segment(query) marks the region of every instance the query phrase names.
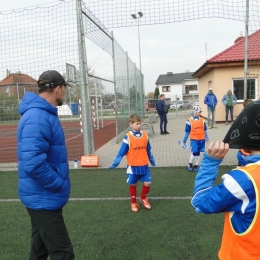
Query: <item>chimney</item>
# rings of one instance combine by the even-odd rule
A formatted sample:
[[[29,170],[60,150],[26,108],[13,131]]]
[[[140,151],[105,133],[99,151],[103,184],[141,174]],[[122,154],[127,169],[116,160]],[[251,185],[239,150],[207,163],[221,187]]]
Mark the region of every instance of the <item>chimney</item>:
[[[10,76],[10,72],[7,68],[6,73],[6,77],[9,77]]]
[[[241,40],[244,39],[243,33],[241,32],[240,31],[240,36],[233,42],[236,43]]]
[[[16,74],[21,74],[21,71],[17,71]]]
[[[172,75],[174,73],[172,72],[167,72],[167,75]]]

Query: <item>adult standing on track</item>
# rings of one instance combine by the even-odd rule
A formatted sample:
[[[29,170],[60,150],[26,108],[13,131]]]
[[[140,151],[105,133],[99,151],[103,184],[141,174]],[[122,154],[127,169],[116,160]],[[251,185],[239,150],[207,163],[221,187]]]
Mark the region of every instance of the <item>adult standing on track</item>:
[[[226,119],[225,117],[226,121],[226,125],[228,125],[228,116],[230,110],[231,124],[232,124],[234,120],[233,119],[233,110],[235,103],[236,105],[237,99],[236,97],[233,93],[232,95],[232,91],[230,89],[226,92],[228,93],[224,95],[222,99],[222,102],[225,107]]]
[[[160,131],[161,135],[165,135],[170,133],[166,130],[167,128],[167,124],[168,122],[167,117],[168,109],[166,104],[164,100],[165,100],[165,95],[163,94],[161,94],[156,106],[157,113],[159,114],[160,118]]]
[[[204,99],[204,104],[208,105],[207,106],[208,116],[208,128],[214,128],[215,115],[215,111],[216,107],[218,101],[215,94],[213,92],[213,88],[210,87],[208,92]],[[211,120],[211,124],[210,126],[210,122]]]
[[[68,201],[70,194],[70,182],[67,152],[64,133],[57,114],[57,107],[62,105],[68,83],[64,79],[61,74],[53,70],[49,70],[41,74],[38,81],[39,95],[29,92],[25,94],[19,107],[19,112],[22,116],[18,126],[17,136],[18,144],[18,168],[19,182],[18,187],[19,197],[30,215],[32,232],[31,239],[30,260],[39,259],[47,259],[49,255],[52,260],[70,260],[75,259],[72,246],[62,214],[62,208]]]

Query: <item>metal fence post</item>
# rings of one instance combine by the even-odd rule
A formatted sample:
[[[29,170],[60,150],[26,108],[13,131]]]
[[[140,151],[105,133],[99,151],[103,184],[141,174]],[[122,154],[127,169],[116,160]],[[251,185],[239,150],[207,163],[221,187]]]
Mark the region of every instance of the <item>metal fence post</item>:
[[[118,130],[118,124],[117,107],[117,89],[116,78],[115,61],[115,47],[113,31],[111,32],[112,38],[112,51],[113,67],[113,71],[114,85],[115,101],[115,108],[114,106],[115,111],[116,127],[116,143],[120,142],[119,141]]]
[[[245,41],[244,58],[244,100],[247,99],[247,78],[248,60],[248,33],[249,15],[249,0],[246,0],[246,12],[245,29]]]
[[[135,109],[137,114],[138,109],[138,105],[136,104],[138,104],[137,99],[137,82],[136,69],[137,71],[136,62],[135,65],[135,83],[136,89],[135,96],[136,96]]]
[[[81,0],[76,0],[77,22],[78,43],[79,57],[80,79],[80,86],[82,113],[82,125],[83,131],[84,153],[85,155],[90,154],[94,154],[93,136],[93,132],[91,119],[90,112],[90,97],[88,85],[88,77],[87,62],[85,42],[84,35],[84,30],[82,13],[82,9]]]
[[[131,94],[130,90],[129,77],[129,69],[128,56],[128,52],[126,52],[126,56],[127,68],[127,82],[128,96],[129,94],[128,99],[128,105],[129,107],[128,106],[129,111],[129,115],[131,115]]]
[[[100,100],[101,108],[100,113],[101,111],[101,122],[102,126],[100,127],[104,128],[104,124],[103,111],[103,99],[102,86],[102,82],[103,81],[99,80],[99,86]]]
[[[95,80],[95,104],[96,110],[95,108],[96,112],[95,110],[96,117],[94,118],[96,118],[97,130],[99,130],[99,114],[98,116],[99,112],[99,104],[98,99],[97,84],[97,79],[93,79]]]

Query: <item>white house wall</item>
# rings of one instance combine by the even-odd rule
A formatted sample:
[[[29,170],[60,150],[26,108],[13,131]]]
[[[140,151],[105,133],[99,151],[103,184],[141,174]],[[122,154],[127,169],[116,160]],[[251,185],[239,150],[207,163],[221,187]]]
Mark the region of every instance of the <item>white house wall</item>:
[[[164,94],[166,99],[171,99],[171,101],[173,101],[177,100],[178,97],[180,101],[181,99],[182,101],[182,93],[183,95],[182,88],[182,83],[177,83],[179,84],[170,84],[158,85],[159,90],[160,94]],[[165,86],[170,86],[170,92],[162,92],[162,87]]]
[[[189,94],[192,95],[198,95],[199,91],[199,84],[198,79],[187,79],[189,80],[185,80],[181,83],[162,84],[158,85],[159,90],[160,94],[165,94],[165,98],[167,99],[171,99],[171,101],[173,101],[177,100],[178,97],[180,99],[178,100],[183,100],[183,95],[185,95],[185,85],[197,85],[198,90],[190,91]],[[162,87],[165,86],[170,86],[170,92],[162,92]]]
[[[185,88],[186,85],[197,85],[197,90],[191,90],[190,89],[189,94],[198,94],[199,92],[199,86],[198,79],[193,79],[195,80],[184,80],[183,83],[183,93],[184,95],[186,91]]]

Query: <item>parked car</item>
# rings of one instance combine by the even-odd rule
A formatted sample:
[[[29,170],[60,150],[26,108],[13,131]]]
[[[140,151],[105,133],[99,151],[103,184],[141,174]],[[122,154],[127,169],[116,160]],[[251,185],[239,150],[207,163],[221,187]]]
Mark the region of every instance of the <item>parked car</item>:
[[[199,100],[198,99],[196,100],[192,103],[192,107],[197,106],[199,106]]]
[[[164,100],[166,104],[168,110],[169,108],[170,110],[171,102],[170,100]]]
[[[188,101],[184,100],[185,101],[178,101],[176,106],[176,102],[171,105],[170,108],[170,109],[174,109],[178,108],[176,109],[186,108],[190,108],[191,105],[190,104]]]

